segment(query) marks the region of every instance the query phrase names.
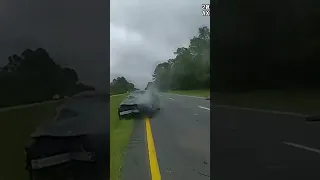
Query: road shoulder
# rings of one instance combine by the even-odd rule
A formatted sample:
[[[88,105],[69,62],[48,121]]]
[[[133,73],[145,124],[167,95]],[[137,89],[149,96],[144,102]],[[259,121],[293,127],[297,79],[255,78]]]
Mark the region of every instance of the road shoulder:
[[[134,179],[145,180],[151,179],[150,172],[148,157],[147,146],[144,120],[140,119],[135,121],[134,129],[132,134],[126,151],[124,157],[123,167],[121,171],[121,180],[130,180]]]

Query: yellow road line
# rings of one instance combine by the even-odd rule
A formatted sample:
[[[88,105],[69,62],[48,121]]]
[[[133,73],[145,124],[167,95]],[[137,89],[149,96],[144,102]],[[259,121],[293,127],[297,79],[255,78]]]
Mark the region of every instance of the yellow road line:
[[[149,158],[149,162],[151,175],[151,179],[154,180],[161,180],[161,176],[159,168],[157,159],[156,152],[153,139],[150,122],[150,119],[148,118],[146,118],[146,126],[147,144]]]

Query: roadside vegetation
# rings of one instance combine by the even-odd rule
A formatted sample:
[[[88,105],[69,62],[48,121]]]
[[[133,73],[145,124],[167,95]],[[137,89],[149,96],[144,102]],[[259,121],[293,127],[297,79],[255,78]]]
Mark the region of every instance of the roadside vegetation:
[[[74,94],[87,90],[94,90],[94,88],[79,82],[78,75],[74,69],[67,67],[63,67],[56,63],[53,60],[45,49],[39,48],[35,50],[27,49],[19,55],[15,54],[9,55],[7,63],[0,70],[0,82],[1,86],[0,91],[0,108],[45,101],[52,100],[55,95],[57,99],[66,96],[71,96]]]
[[[191,95],[208,96],[208,92],[210,92],[210,30],[208,27],[204,26],[198,29],[198,35],[190,39],[189,47],[181,47],[177,49],[174,53],[175,57],[159,64],[156,67],[153,74],[153,83],[160,91],[166,91],[174,93],[184,94]]]
[[[134,84],[127,81],[125,77],[116,77],[110,84],[110,180],[119,180],[121,176],[121,171],[124,157],[126,149],[129,143],[130,139],[134,126],[134,119],[128,120],[119,120],[118,115],[118,108],[120,104],[127,96],[130,92],[136,89]]]
[[[134,120],[119,120],[117,112],[117,109],[124,98],[126,98],[127,94],[123,94],[116,96],[110,97],[110,180],[119,180],[120,178],[124,154],[130,139],[134,124]]]
[[[110,95],[113,95],[122,94],[132,91],[136,89],[133,83],[128,82],[125,78],[126,77],[118,77],[114,79],[113,80],[110,84]]]

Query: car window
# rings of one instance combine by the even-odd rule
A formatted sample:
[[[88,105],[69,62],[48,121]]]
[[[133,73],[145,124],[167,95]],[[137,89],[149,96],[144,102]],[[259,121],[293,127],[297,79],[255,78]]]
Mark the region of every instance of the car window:
[[[76,117],[78,116],[78,113],[69,109],[65,109],[67,108],[61,110],[57,119],[58,121],[64,119]]]

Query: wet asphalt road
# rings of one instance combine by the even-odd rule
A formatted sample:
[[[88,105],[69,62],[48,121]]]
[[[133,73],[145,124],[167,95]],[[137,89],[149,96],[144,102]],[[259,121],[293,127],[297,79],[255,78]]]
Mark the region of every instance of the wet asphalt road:
[[[161,109],[157,115],[151,120],[151,126],[161,175],[163,180],[208,180],[210,176],[210,101],[201,98],[197,98],[167,94],[162,94],[161,99]]]
[[[210,101],[199,98],[181,96],[169,94],[161,94],[160,98],[161,104],[161,109],[150,121],[161,176],[163,180],[206,180],[210,178]],[[132,179],[151,180],[145,133],[145,125],[143,120],[137,122],[128,150],[125,156],[123,171],[122,176],[122,180]]]
[[[39,127],[39,134],[47,134],[56,136],[75,135],[88,134],[86,145],[90,145],[90,148],[95,150],[97,160],[94,164],[88,163],[74,162],[72,166],[74,169],[74,174],[76,174],[79,179],[87,180],[92,179],[97,180],[108,179],[109,175],[110,161],[110,148],[108,140],[109,140],[110,117],[109,110],[109,99],[99,97],[95,98],[89,98],[70,100],[64,103],[63,107],[70,109],[78,113],[77,117],[73,119],[62,119],[57,122],[53,121],[43,127]],[[64,172],[56,175],[64,176],[66,173],[62,166],[58,166],[52,170],[43,171],[39,173],[47,179],[53,178],[54,179],[59,179],[52,175],[56,173],[55,170]],[[52,142],[46,142],[46,149],[51,146],[56,146],[50,149],[60,149],[54,144],[49,144]]]
[[[109,115],[109,101],[100,97],[96,97],[92,98],[69,99],[63,104],[58,108],[72,110],[76,115],[71,115],[64,113],[60,113],[60,117],[54,121],[50,121],[40,126],[39,127],[36,134],[41,134],[57,136],[67,136],[89,134],[109,134],[110,126]]]
[[[234,179],[280,179],[300,180],[305,179],[320,179],[320,122],[316,123],[307,122],[302,114],[269,112],[223,107],[214,105],[214,96],[210,107],[210,102],[203,99],[169,94],[161,94],[161,109],[157,115],[151,119],[151,126],[161,175],[163,180],[190,180],[212,179],[221,179],[225,180]],[[138,123],[134,137],[135,143],[131,143],[125,158],[124,174],[131,169],[131,180],[138,174],[142,175],[137,179],[150,180],[149,168],[144,131],[145,131],[144,123]],[[210,149],[211,151],[211,163],[210,160]]]
[[[274,180],[279,179],[288,179],[292,180],[299,179],[320,179],[320,149],[320,123],[307,123],[302,116],[264,112],[259,112],[251,110],[247,110],[224,108],[219,108],[212,106],[212,112],[211,117],[212,121],[211,132],[212,178],[217,179],[270,179]]]

